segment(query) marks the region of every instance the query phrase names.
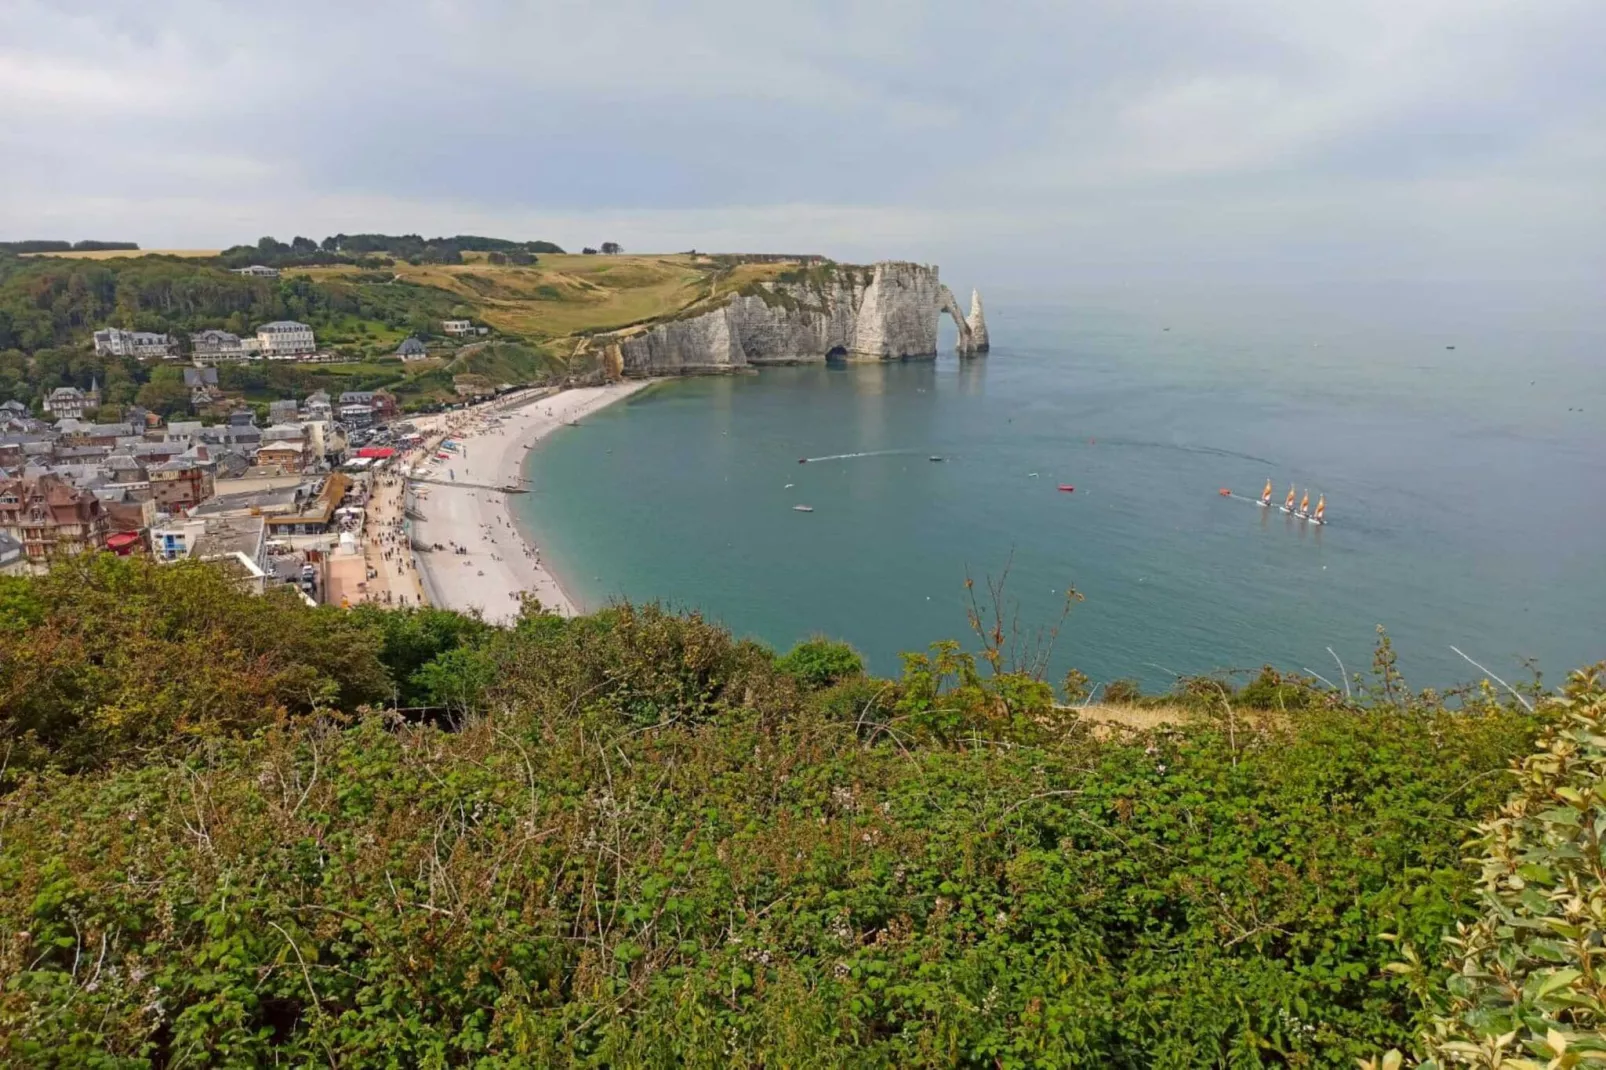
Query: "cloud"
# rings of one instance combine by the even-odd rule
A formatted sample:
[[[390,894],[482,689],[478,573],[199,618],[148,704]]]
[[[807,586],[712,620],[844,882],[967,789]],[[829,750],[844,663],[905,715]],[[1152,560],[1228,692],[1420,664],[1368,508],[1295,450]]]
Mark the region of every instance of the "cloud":
[[[578,243],[613,238],[629,247],[800,248],[844,256],[939,258],[977,270],[1156,271],[1376,271],[1406,263],[1423,272],[1584,276],[1602,267],[1605,79],[1588,46],[1606,27],[1606,10],[1587,0],[1354,0],[1293,5],[1263,0],[1053,3],[851,2],[451,2],[216,4],[199,0],[11,2],[0,17],[0,234],[131,237],[148,245],[207,246],[277,234],[383,229],[516,233]]]

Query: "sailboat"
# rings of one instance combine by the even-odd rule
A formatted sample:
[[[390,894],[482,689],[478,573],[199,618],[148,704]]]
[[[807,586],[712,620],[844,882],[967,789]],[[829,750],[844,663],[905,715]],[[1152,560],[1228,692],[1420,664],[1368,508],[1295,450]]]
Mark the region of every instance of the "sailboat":
[[[1286,514],[1292,514],[1294,511],[1296,491],[1292,484],[1286,497],[1285,502],[1281,508],[1281,511]]]
[[[1303,519],[1309,519],[1309,513],[1310,503],[1307,489],[1304,494],[1299,505],[1296,515]]]
[[[1270,507],[1273,490],[1272,480],[1268,479],[1258,504],[1265,509]]]
[[[1325,514],[1325,494],[1319,496],[1317,504],[1314,513],[1311,518],[1312,522],[1319,525],[1325,524],[1324,514]]]

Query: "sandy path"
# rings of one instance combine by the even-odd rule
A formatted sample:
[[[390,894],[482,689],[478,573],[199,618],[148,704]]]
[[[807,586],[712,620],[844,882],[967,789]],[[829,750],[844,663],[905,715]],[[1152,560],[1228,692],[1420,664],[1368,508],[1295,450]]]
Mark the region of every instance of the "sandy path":
[[[506,410],[480,409],[452,415],[461,450],[449,460],[435,461],[427,475],[447,482],[418,485],[418,510],[425,519],[415,523],[416,539],[425,544],[441,544],[445,549],[415,554],[433,604],[461,611],[481,610],[486,620],[505,624],[518,614],[520,592],[531,592],[546,606],[569,616],[580,610],[540,560],[539,549],[526,544],[505,506],[509,496],[485,487],[519,485],[526,445],[535,443],[554,430],[648,386],[646,381],[630,381],[605,386],[568,390]],[[465,548],[465,553],[454,552],[453,545]]]

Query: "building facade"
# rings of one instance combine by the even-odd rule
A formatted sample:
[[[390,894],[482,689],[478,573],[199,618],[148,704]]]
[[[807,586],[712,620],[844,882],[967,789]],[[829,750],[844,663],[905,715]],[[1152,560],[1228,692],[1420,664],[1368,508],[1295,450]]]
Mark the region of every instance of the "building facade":
[[[95,352],[101,355],[124,356],[142,359],[158,359],[168,357],[172,351],[172,339],[168,334],[160,333],[122,330],[114,326],[95,331],[93,337]]]
[[[98,391],[92,404],[89,395],[75,387],[64,386],[56,388],[45,398],[44,407],[48,412],[59,419],[81,419],[86,409],[92,407],[98,407]]]
[[[215,362],[248,359],[252,354],[239,336],[227,331],[211,329],[191,334],[192,356],[198,362]]]
[[[30,478],[21,478],[0,482],[0,530],[22,545],[27,559],[33,565],[43,565],[56,556],[105,549],[108,523],[102,504],[95,494],[74,487],[59,476],[46,474]]]
[[[309,325],[295,321],[275,321],[263,325],[257,329],[257,339],[260,345],[262,355],[267,359],[291,359],[316,352],[316,345],[313,330]]]
[[[215,477],[211,467],[186,458],[181,457],[148,468],[152,497],[159,512],[171,515],[186,512],[213,496],[215,489]]]

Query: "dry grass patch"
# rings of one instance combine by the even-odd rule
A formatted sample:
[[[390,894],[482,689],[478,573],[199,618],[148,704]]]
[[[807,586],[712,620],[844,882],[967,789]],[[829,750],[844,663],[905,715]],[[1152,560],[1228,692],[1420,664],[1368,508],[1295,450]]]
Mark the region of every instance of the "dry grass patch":
[[[610,257],[547,254],[534,266],[494,265],[481,261],[460,265],[398,263],[394,270],[405,281],[438,288],[459,295],[483,321],[505,332],[537,336],[561,336],[583,331],[611,329],[677,312],[704,294],[706,271],[683,257]]]

